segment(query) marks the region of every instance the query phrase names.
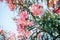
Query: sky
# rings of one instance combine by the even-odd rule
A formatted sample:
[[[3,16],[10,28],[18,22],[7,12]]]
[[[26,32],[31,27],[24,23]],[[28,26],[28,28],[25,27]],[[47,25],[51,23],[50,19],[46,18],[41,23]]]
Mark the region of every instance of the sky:
[[[17,27],[16,29],[17,26],[15,22],[13,20],[14,15],[15,17],[16,12],[10,11],[10,9],[9,9],[7,4],[5,3],[7,2],[3,2],[1,3],[0,1],[0,28],[1,28],[7,32],[13,31],[11,32],[17,33],[17,29],[16,31]]]

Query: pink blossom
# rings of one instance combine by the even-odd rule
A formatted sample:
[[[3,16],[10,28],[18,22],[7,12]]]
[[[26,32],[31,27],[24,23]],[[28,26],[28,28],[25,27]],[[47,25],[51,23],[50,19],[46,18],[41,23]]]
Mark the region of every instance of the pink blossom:
[[[27,11],[22,11],[19,18],[17,20],[18,25],[22,24],[22,25],[26,26],[27,24],[26,18],[28,18],[28,16]]]
[[[16,5],[11,3],[9,3],[8,6],[11,11],[15,11],[14,10],[16,7]]]
[[[22,36],[24,32],[25,35],[25,30],[24,29],[20,29],[19,32]]]
[[[17,28],[19,30],[20,29],[24,29],[24,25],[20,24],[19,24]]]
[[[23,18],[19,18],[17,23],[19,24],[17,25],[21,24],[25,26],[27,25],[27,21]]]
[[[17,25],[18,25],[17,29],[20,35],[21,33],[22,36],[26,36],[26,37],[30,35],[30,31],[27,31],[26,28],[28,26],[33,26],[34,22],[33,24],[33,21],[27,20],[25,19],[28,18],[28,14],[27,11],[22,11],[20,14],[20,16],[17,20]]]
[[[26,37],[27,37],[31,35],[31,32],[27,30],[26,31],[25,33]]]
[[[34,22],[29,20],[27,20],[27,25],[29,26],[33,26],[34,24]]]
[[[60,15],[60,9],[56,9],[56,11],[55,12]]]
[[[20,15],[23,19],[29,18],[28,17],[28,12],[26,11],[22,11]]]
[[[39,11],[39,15],[42,16],[44,14],[44,10],[41,8],[37,11]]]
[[[29,8],[31,12],[32,12],[34,16],[36,16],[40,14],[41,17],[44,13],[44,11],[42,7],[42,6],[36,3],[34,4],[30,7]]]
[[[23,23],[25,20],[25,19],[21,17],[17,19],[17,21],[18,25]]]

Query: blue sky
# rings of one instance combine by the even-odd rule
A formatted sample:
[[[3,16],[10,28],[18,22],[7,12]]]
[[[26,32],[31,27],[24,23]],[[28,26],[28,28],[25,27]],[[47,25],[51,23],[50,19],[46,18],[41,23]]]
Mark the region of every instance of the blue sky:
[[[0,27],[1,25],[0,29],[1,28],[8,32],[11,31],[17,33],[16,27],[17,27],[15,22],[14,22],[12,18],[14,17],[15,13],[16,12],[10,11],[11,10],[7,7],[9,6],[4,2],[2,3],[0,3]]]

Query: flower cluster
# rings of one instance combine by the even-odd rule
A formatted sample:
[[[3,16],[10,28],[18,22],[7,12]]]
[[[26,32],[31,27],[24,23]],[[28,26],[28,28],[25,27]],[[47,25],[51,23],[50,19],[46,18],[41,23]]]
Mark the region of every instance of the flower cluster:
[[[35,16],[40,15],[41,17],[44,13],[44,12],[43,8],[40,4],[36,3],[34,4],[30,7],[29,8],[30,10],[33,14]]]
[[[33,26],[33,21],[27,20],[26,19],[28,18],[28,14],[27,11],[22,11],[19,18],[18,19],[18,25],[20,25],[20,24],[24,26]]]
[[[6,1],[8,4],[9,9],[12,11],[15,11],[13,10],[17,7],[16,6],[13,2],[13,0],[6,0]]]
[[[17,19],[18,29],[17,30],[19,31],[19,33],[21,33],[22,35],[26,35],[26,37],[29,36],[30,33],[30,31],[28,31],[26,28],[27,26],[33,26],[34,25],[34,22],[27,19],[28,18],[28,12],[27,11],[23,11],[20,13],[20,17]],[[24,33],[24,34],[23,34]]]

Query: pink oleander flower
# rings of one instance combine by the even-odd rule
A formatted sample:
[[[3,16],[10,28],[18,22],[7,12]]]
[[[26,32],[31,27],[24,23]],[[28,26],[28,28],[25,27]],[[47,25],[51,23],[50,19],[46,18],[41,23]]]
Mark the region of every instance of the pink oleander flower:
[[[25,34],[25,29],[21,29],[18,31],[20,35],[24,36]]]
[[[25,27],[27,24],[26,18],[28,18],[28,14],[27,11],[22,11],[20,14],[20,16],[17,20],[18,25],[21,24],[23,24]]]
[[[25,34],[25,28],[21,23],[17,28],[18,33],[22,36],[26,35]]]
[[[27,20],[27,25],[29,26],[33,26],[34,24],[34,22],[29,20]]]
[[[22,11],[20,15],[23,19],[29,18],[28,17],[28,12],[26,11]]]
[[[25,28],[23,24],[19,24],[17,28],[17,30],[22,29],[24,29]]]
[[[26,25],[27,21],[23,18],[20,17],[17,21],[18,25],[21,24],[23,24],[25,27],[27,24]]]
[[[32,12],[34,16],[40,15],[41,17],[44,13],[44,11],[41,5],[36,3],[34,4],[30,7],[29,8],[31,12]]]
[[[11,11],[15,11],[14,10],[16,7],[16,5],[11,3],[9,3],[8,6]]]
[[[17,20],[17,25],[18,27],[17,28],[18,32],[20,35],[25,37],[26,35],[26,37],[30,35],[30,31],[26,30],[26,27],[29,26],[33,26],[34,25],[33,21],[27,20],[26,19],[28,18],[28,14],[27,11],[22,11],[20,14],[20,16]]]
[[[55,12],[60,15],[60,9],[56,9]]]
[[[25,22],[25,19],[21,17],[20,16],[17,20],[18,26],[20,23],[21,25],[24,20]]]
[[[41,7],[39,10],[39,14],[41,17],[44,13],[44,11]]]
[[[31,32],[27,30],[26,31],[25,33],[26,37],[27,37],[31,35]]]

